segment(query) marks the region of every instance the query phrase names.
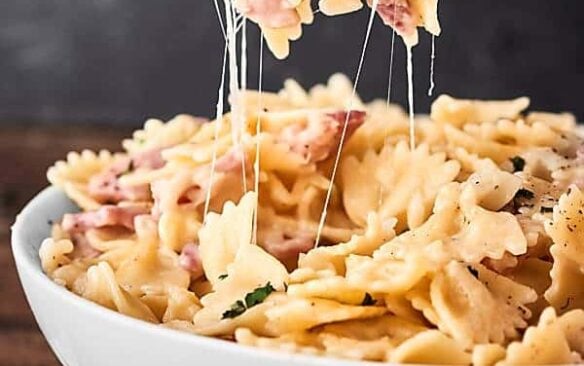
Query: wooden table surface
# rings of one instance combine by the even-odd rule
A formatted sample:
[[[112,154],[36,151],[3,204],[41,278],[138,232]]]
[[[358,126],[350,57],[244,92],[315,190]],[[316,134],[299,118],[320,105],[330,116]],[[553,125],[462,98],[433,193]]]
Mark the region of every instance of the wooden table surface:
[[[48,184],[44,175],[47,168],[56,160],[64,158],[69,150],[79,151],[85,148],[94,149],[104,148],[118,150],[122,137],[129,135],[130,130],[103,126],[95,127],[6,126],[0,128],[0,166],[2,170],[0,177],[0,366],[59,366],[58,362],[52,353],[38,328],[26,301],[17,276],[10,248],[10,228],[16,215],[27,201]]]

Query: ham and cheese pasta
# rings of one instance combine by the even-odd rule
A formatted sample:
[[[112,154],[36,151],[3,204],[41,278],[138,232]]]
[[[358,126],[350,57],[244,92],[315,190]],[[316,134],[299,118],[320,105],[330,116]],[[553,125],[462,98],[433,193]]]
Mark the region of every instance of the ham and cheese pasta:
[[[431,115],[417,117],[415,150],[408,148],[408,116],[398,107],[377,101],[366,103],[355,97],[355,111],[345,112],[352,86],[344,76],[335,74],[328,83],[306,91],[291,79],[279,93],[265,93],[260,100],[255,92],[246,92],[242,141],[233,144],[230,113],[223,116],[222,123],[181,115],[165,123],[152,119],[123,144],[124,152],[74,152],[48,170],[49,182],[63,189],[82,211],[65,215],[39,249],[43,268],[50,278],[77,294],[120,313],[168,327],[261,348],[359,360],[418,363],[494,365],[580,363],[584,347],[584,145],[572,115],[527,112],[528,98],[505,101],[469,101],[441,95],[433,105]],[[346,141],[319,246],[314,245],[333,162],[344,121],[348,121]],[[338,13],[343,1],[321,0],[322,7]],[[259,157],[259,190],[254,191],[254,165]],[[286,12],[281,20],[302,20],[302,16]],[[351,9],[360,6],[360,2],[346,2]],[[209,211],[205,216],[205,199],[210,198]],[[295,9],[307,6],[300,0]]]

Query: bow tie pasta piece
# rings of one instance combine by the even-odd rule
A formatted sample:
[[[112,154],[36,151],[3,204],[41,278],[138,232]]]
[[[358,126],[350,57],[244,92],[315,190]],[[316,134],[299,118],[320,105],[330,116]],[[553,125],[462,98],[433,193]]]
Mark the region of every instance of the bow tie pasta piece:
[[[455,365],[469,365],[471,362],[471,355],[465,351],[461,344],[437,330],[428,330],[417,334],[407,340],[395,349],[390,352],[389,361],[395,363],[432,364]]]
[[[316,271],[329,269],[340,275],[345,275],[345,260],[350,254],[363,255],[370,255],[383,243],[388,240],[392,239],[395,235],[393,228],[395,221],[382,222],[378,215],[371,213],[368,217],[365,234],[361,235],[353,235],[349,241],[344,243],[328,246],[317,247],[299,258],[298,264],[298,268],[303,269],[310,269]]]
[[[574,361],[567,339],[559,323],[553,308],[547,308],[541,315],[538,325],[527,329],[521,342],[513,342],[508,346],[506,358],[501,363],[501,365],[538,365],[561,364],[572,364]]]
[[[344,159],[341,165],[341,177],[343,189],[343,200],[348,215],[352,221],[361,226],[365,224],[368,213],[378,211],[382,219],[388,219],[394,217],[398,218],[398,231],[403,231],[406,227],[414,228],[422,224],[430,213],[437,193],[442,186],[453,181],[458,174],[460,167],[458,161],[447,161],[444,153],[431,154],[427,145],[422,145],[412,152],[408,147],[406,142],[400,142],[395,147],[387,146],[378,154],[372,151],[366,152],[362,162],[352,155]]]
[[[125,150],[129,153],[135,153],[150,150],[156,148],[164,148],[180,144],[189,140],[201,127],[207,121],[204,119],[182,114],[177,116],[165,123],[156,119],[150,119],[145,122],[143,129],[135,131],[132,138],[124,140],[122,144]]]
[[[264,312],[275,306],[282,307],[279,302],[283,301],[274,294],[255,306],[243,306],[243,300],[248,301],[248,295],[262,287],[271,286],[274,290],[281,291],[288,280],[288,274],[285,267],[281,263],[258,246],[247,243],[241,244],[232,263],[228,264],[223,278],[213,285],[214,291],[201,298],[203,309],[195,314],[194,323],[198,332],[208,335],[229,335],[238,327],[248,327],[255,331],[262,329],[265,322]],[[227,312],[236,304],[241,307],[241,314],[233,316],[226,316]]]
[[[206,276],[213,285],[213,291],[201,299],[204,308],[196,314],[194,320],[195,325],[200,332],[207,334],[230,334],[236,327],[245,327],[248,321],[255,322],[263,313],[261,305],[267,306],[266,302],[257,306],[248,304],[244,307],[242,300],[248,301],[247,295],[256,291],[262,286],[268,286],[274,290],[282,289],[288,281],[288,273],[286,269],[281,263],[258,246],[251,244],[252,222],[256,196],[251,192],[244,195],[237,207],[229,201],[225,206],[222,214],[209,214],[207,221],[200,233],[200,252]],[[225,316],[234,305],[239,303],[243,311],[233,316]]]
[[[200,243],[199,248],[205,274],[208,280],[215,286],[223,281],[218,278],[227,272],[227,266],[235,260],[238,250],[242,247],[251,243],[253,218],[254,214],[256,197],[254,193],[248,193],[241,198],[237,207],[231,200],[225,204],[221,214],[213,213],[208,214],[206,223],[199,232]]]
[[[446,124],[443,126],[445,135],[450,149],[454,149],[460,147],[471,153],[476,154],[480,157],[485,157],[490,159],[499,164],[507,161],[512,157],[519,155],[522,149],[516,146],[502,144],[496,141],[486,140],[482,140],[478,137],[472,135],[464,130]]]
[[[346,260],[346,278],[351,286],[369,293],[375,293],[397,295],[403,294],[409,290],[422,280],[432,269],[432,263],[421,255],[410,254],[403,260],[379,258],[373,258],[365,256],[350,255]]]
[[[136,297],[125,290],[120,286],[111,267],[105,262],[101,262],[87,269],[87,278],[83,295],[85,297],[104,306],[129,316],[157,324],[159,321],[149,308]]]
[[[381,247],[372,256],[379,259],[385,258],[404,259],[410,255],[423,256],[431,263],[433,268],[441,263],[446,263],[451,259],[458,259],[466,262],[477,263],[485,258],[502,259],[506,252],[515,255],[525,254],[527,247],[527,241],[517,220],[511,213],[491,211],[483,207],[499,209],[515,194],[520,185],[520,179],[498,169],[493,163],[483,165],[482,170],[476,173],[463,183],[451,183],[442,187],[435,200],[434,213],[421,226],[400,235]]]
[[[451,125],[457,128],[461,128],[467,124],[493,123],[501,119],[507,119],[514,120],[529,106],[530,102],[528,98],[524,97],[506,101],[492,101],[472,100],[456,99],[447,95],[440,95],[433,103],[431,107],[431,119],[436,122]]]
[[[321,108],[345,110],[350,105],[357,110],[365,110],[365,105],[358,95],[353,95],[353,83],[345,74],[337,73],[330,76],[326,84],[318,84],[312,87],[307,91],[302,88],[295,80],[291,79],[286,80],[283,87],[278,94],[282,99],[287,100],[290,105],[290,109],[307,109],[321,109]]]
[[[268,46],[276,58],[283,59],[288,56],[290,49],[289,41],[296,40],[301,37],[303,24],[311,24],[314,18],[313,12],[310,4],[310,0],[236,0],[235,5],[239,12],[249,19],[258,24],[262,30]]]
[[[572,187],[567,194],[563,195],[554,209],[553,217],[551,221],[546,222],[545,228],[554,243],[550,249],[551,254],[554,260],[551,272],[552,284],[545,294],[546,299],[555,307],[557,311],[563,312],[572,309],[584,307],[584,291],[581,285],[584,278],[583,268],[584,264],[584,216],[582,212],[584,208],[584,194],[576,187]]]
[[[537,298],[537,294],[531,289],[478,265],[471,266],[454,261],[446,266],[444,270],[436,275],[430,286],[430,297],[432,305],[439,319],[439,328],[467,347],[476,343],[501,342],[519,335],[517,329],[525,328],[527,324],[525,320],[529,318],[531,314],[525,305],[534,302]]]
[[[121,262],[116,270],[116,277],[121,285],[134,295],[152,294],[152,293],[165,295],[170,287],[176,287],[184,289],[188,288],[190,281],[190,277],[189,273],[178,265],[178,255],[173,251],[161,246],[158,238],[156,222],[150,216],[139,216],[136,220],[136,228],[137,240],[132,255],[128,256],[127,259]]]
[[[375,214],[370,214],[367,229],[364,235],[355,235],[347,242],[329,246],[318,247],[301,256],[298,263],[298,269],[291,274],[291,284],[288,289],[289,296],[309,298],[313,297],[331,299],[347,304],[360,305],[367,295],[365,291],[357,287],[350,285],[345,277],[345,259],[351,254],[369,255],[385,241],[395,235],[392,228],[394,222],[383,224]]]
[[[91,178],[104,170],[122,158],[122,154],[111,154],[110,152],[103,150],[97,153],[85,149],[82,153],[69,152],[65,161],[58,161],[47,171],[47,178],[52,185],[62,188],[69,197],[80,207],[85,210],[97,210],[101,205],[99,201],[91,196],[88,187]]]
[[[365,319],[380,316],[388,312],[385,308],[373,306],[362,306],[344,305],[334,301],[314,298],[310,299],[290,297],[285,301],[277,306],[267,309],[266,314],[268,321],[267,328],[276,334],[282,334],[307,330],[317,326],[352,319]]]
[[[323,325],[314,329],[314,331],[326,334],[330,334],[345,338],[368,341],[386,338],[390,341],[391,345],[396,346],[415,335],[423,331],[427,330],[427,327],[419,323],[414,322],[392,315],[384,315],[379,317],[364,319],[357,319],[338,322]]]
[[[186,243],[196,242],[200,228],[202,227],[202,219],[200,214],[195,210],[189,207],[177,207],[176,209],[165,212],[160,217],[158,227],[161,243],[168,248],[179,251],[183,248]]]

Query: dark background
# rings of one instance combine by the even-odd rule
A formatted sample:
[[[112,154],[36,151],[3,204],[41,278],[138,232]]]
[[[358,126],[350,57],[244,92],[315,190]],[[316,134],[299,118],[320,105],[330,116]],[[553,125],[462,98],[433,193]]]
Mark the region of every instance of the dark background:
[[[222,44],[219,28],[211,0],[0,0],[0,121],[57,123],[124,123],[136,127],[148,116],[167,118],[182,112],[213,116],[221,62]],[[584,0],[440,0],[440,18],[444,31],[436,44],[436,93],[448,93],[460,97],[503,98],[525,95],[532,96],[533,108],[557,111],[575,111],[580,118],[584,117],[584,105],[580,100],[584,78]],[[332,73],[340,71],[354,77],[368,16],[367,10],[332,19],[317,13],[315,25],[305,27],[303,38],[293,43],[291,57],[281,63],[266,53],[265,87],[274,90],[288,77],[296,78],[305,86],[324,81]],[[377,18],[359,90],[366,99],[385,96],[391,32]],[[431,100],[427,95],[430,53],[430,36],[424,32],[415,54],[416,111],[427,112]],[[397,42],[393,98],[403,105],[406,97],[405,54],[402,44]],[[253,25],[249,33],[250,83],[255,87],[257,77],[258,32]]]

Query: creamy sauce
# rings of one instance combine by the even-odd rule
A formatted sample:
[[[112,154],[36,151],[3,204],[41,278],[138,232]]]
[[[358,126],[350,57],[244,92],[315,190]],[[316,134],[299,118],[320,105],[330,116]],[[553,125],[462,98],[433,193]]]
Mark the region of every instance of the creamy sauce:
[[[350,113],[353,109],[353,103],[356,96],[357,88],[364,62],[366,51],[370,36],[379,0],[373,0],[365,38],[362,47],[360,59],[353,86],[351,98],[347,110],[347,115],[344,122],[334,163],[329,184],[326,195],[325,200],[318,227],[315,243],[315,247],[318,247],[320,239],[326,220],[328,206],[330,202],[331,195],[337,170],[340,160],[341,153],[345,138],[347,129],[348,121],[350,117]]]

